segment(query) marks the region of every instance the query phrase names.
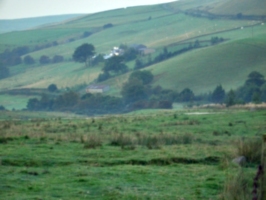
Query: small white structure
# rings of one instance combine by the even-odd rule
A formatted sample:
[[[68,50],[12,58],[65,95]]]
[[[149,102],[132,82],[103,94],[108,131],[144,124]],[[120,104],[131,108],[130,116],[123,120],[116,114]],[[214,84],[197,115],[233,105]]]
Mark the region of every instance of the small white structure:
[[[120,47],[113,47],[113,48],[109,54],[105,55],[104,54],[104,58],[105,60],[110,58],[114,56],[120,56],[124,54],[124,50],[119,48]]]
[[[86,88],[86,93],[103,93],[109,90],[110,88],[109,86],[105,85],[91,85]]]

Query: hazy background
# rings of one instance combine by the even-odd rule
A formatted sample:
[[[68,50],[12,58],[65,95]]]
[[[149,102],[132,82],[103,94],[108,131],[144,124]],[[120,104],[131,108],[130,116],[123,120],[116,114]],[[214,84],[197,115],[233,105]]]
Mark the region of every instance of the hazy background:
[[[14,19],[41,16],[55,15],[64,14],[94,13],[96,12],[118,8],[124,8],[132,6],[143,5],[157,4],[161,3],[172,2],[171,0],[121,0],[109,1],[111,0],[85,0],[87,1],[81,0],[45,0],[47,1],[41,0],[0,0],[0,19]]]

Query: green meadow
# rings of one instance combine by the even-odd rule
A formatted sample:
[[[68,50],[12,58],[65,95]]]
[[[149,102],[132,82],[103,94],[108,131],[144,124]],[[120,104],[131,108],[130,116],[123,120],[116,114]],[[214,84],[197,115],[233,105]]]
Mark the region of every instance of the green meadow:
[[[163,111],[140,113],[133,115],[108,116],[99,118],[80,119],[71,117],[67,119],[59,115],[50,116],[42,114],[38,117],[33,113],[28,113],[28,120],[23,119],[20,112],[12,112],[13,116],[17,114],[18,121],[8,120],[10,112],[1,112],[1,116],[6,116],[6,120],[0,121],[0,148],[1,168],[0,173],[1,179],[0,186],[2,199],[120,199],[231,199],[233,192],[228,187],[238,187],[234,180],[239,176],[247,178],[246,197],[250,197],[252,189],[252,181],[257,169],[257,161],[247,153],[248,164],[244,167],[240,167],[231,161],[234,157],[242,155],[239,147],[245,142],[255,140],[261,143],[261,137],[265,132],[265,110],[252,110],[203,110]],[[240,199],[249,199],[241,197],[242,193],[238,193]]]

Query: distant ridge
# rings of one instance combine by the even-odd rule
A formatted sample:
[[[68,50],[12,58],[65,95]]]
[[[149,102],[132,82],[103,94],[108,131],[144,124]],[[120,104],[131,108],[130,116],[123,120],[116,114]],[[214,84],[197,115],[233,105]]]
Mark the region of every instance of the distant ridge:
[[[235,15],[239,13],[244,14],[242,15],[261,16],[266,15],[266,0],[225,0],[213,5],[213,7],[208,11],[214,14],[225,15]]]
[[[42,17],[26,18],[18,19],[4,20],[0,20],[0,33],[4,33],[8,32],[15,31],[25,30],[41,26],[46,25],[57,23],[72,19],[85,15],[86,14],[68,14],[66,15],[62,15],[46,16]]]

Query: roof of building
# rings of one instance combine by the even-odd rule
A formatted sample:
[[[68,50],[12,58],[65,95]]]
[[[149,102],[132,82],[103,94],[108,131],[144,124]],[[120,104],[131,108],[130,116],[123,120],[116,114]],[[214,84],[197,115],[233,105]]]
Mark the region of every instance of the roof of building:
[[[91,85],[86,88],[88,89],[107,89],[110,87],[107,85]]]

